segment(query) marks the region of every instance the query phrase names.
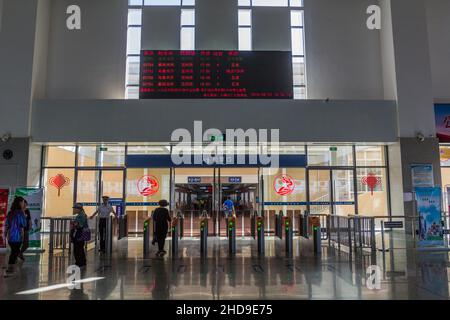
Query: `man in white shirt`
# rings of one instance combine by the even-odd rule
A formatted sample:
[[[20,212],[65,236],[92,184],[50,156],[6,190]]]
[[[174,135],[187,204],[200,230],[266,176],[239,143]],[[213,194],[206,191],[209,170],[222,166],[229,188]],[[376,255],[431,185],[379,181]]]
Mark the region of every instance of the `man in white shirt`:
[[[102,199],[102,203],[90,218],[91,219],[95,217],[98,213],[99,219],[99,227],[98,225],[100,236],[100,252],[105,252],[106,237],[107,219],[111,216],[111,212],[115,216],[117,217],[117,215],[113,208],[109,203],[109,197],[107,196],[103,196]]]

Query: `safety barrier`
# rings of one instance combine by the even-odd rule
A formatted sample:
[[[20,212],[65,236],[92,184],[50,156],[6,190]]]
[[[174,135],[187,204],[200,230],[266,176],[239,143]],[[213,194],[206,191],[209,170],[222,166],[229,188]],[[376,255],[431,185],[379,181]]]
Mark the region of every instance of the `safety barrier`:
[[[349,248],[349,250],[355,249],[368,249],[373,252],[376,251],[375,224],[375,218],[373,217],[347,216],[349,217],[329,215],[328,218],[328,234],[329,246],[333,242],[338,246],[338,250],[343,245]]]
[[[74,220],[74,217],[43,217],[41,220],[48,222],[49,244],[49,253],[53,254],[54,250],[62,250],[63,252],[67,249],[70,255],[71,249],[71,245],[70,234],[71,224]]]

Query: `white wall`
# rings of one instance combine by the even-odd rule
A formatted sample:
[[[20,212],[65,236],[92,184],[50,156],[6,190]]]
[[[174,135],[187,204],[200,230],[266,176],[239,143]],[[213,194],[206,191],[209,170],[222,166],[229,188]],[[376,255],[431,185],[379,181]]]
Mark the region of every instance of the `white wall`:
[[[302,100],[242,100],[238,99],[224,100],[199,99],[199,100],[166,99],[166,100],[46,100],[35,101],[34,107],[32,133],[34,142],[169,142],[172,131],[178,128],[192,128],[194,120],[202,120],[205,128],[217,128],[222,130],[230,128],[280,129],[280,142],[393,142],[397,141],[397,132],[395,103],[391,101],[335,101],[328,103],[322,101]]]
[[[119,99],[124,98],[127,25],[127,0],[52,0],[51,31],[50,31],[47,84],[47,98],[81,99],[85,98],[94,99]],[[66,26],[67,15],[66,10],[69,5],[78,5],[81,9],[81,16],[82,30],[68,30]]]
[[[0,33],[0,135],[10,131],[15,137],[29,137],[29,125],[31,98],[31,92],[33,61],[37,0],[7,0],[3,2],[3,8],[2,27]]]
[[[366,10],[368,6],[378,2],[373,0],[305,0],[305,28],[307,93],[309,99],[322,99],[328,97],[332,99],[384,99],[381,67],[381,59],[380,36],[379,31],[369,30],[366,26]]]
[[[450,17],[450,1],[446,0],[433,0],[425,2],[426,6],[427,18],[428,34],[432,81],[433,87],[433,97],[436,102],[446,102],[450,101]]]

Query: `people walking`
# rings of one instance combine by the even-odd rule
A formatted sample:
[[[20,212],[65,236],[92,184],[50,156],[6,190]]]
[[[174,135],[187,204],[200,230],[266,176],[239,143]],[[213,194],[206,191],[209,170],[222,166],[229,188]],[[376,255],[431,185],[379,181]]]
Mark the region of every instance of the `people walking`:
[[[106,241],[107,223],[107,219],[110,218],[111,214],[115,214],[113,215],[117,217],[117,215],[113,208],[109,203],[109,197],[107,196],[103,196],[102,199],[102,203],[90,218],[91,219],[93,219],[98,213],[99,219],[98,230],[100,237],[100,249],[99,251],[104,253],[106,249]]]
[[[23,240],[20,252],[18,256],[21,260],[25,261],[24,255],[25,251],[29,248],[29,231],[30,233],[32,227],[31,214],[29,209],[28,208],[28,203],[25,199],[24,202],[24,212],[26,219],[26,226],[24,229],[24,233]]]
[[[17,258],[21,252],[21,248],[24,236],[24,230],[27,225],[26,217],[24,212],[25,204],[25,199],[22,197],[16,197],[13,202],[7,216],[5,224],[6,234],[6,238],[11,249],[11,251],[8,262],[8,267],[6,271],[6,276],[10,275],[14,273],[14,267],[17,261]]]
[[[90,234],[87,220],[87,216],[81,204],[75,204],[73,207],[73,214],[76,215],[73,225],[72,233],[72,239],[74,251],[75,264],[81,268],[86,266],[86,254],[85,249],[86,241],[88,241],[90,237]],[[87,231],[89,234],[86,238],[86,233]]]
[[[153,219],[155,227],[154,229],[155,235],[155,239],[158,244],[158,252],[155,254],[160,257],[166,254],[166,252],[164,249],[165,242],[169,226],[169,222],[171,222],[171,218],[168,209],[167,210],[168,202],[165,200],[159,200],[159,207],[154,211],[153,215]]]

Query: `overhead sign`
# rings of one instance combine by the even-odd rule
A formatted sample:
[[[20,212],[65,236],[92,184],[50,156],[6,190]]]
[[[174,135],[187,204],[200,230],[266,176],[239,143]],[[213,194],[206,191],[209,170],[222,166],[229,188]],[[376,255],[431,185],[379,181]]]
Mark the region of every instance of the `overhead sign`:
[[[228,177],[228,182],[231,183],[242,183],[242,177]]]
[[[191,184],[197,183],[201,183],[201,177],[188,177],[188,183]]]
[[[290,51],[252,51],[208,50],[142,50],[140,61],[140,99],[183,98],[218,98],[222,99],[233,98],[283,99],[293,99],[293,82],[292,55]]]
[[[182,167],[261,167],[270,167],[272,164],[263,163],[260,157],[256,157],[256,164],[249,155],[236,155],[212,158],[206,157],[202,155],[191,155],[189,163],[178,164],[173,162],[170,154],[166,155],[150,155],[146,154],[138,155],[135,154],[126,156],[126,166],[129,168],[159,168]],[[279,167],[285,168],[292,167],[306,167],[307,161],[307,157],[303,153],[298,155],[279,155]],[[201,161],[197,162],[197,158],[201,159]],[[241,164],[240,158],[243,160]]]

